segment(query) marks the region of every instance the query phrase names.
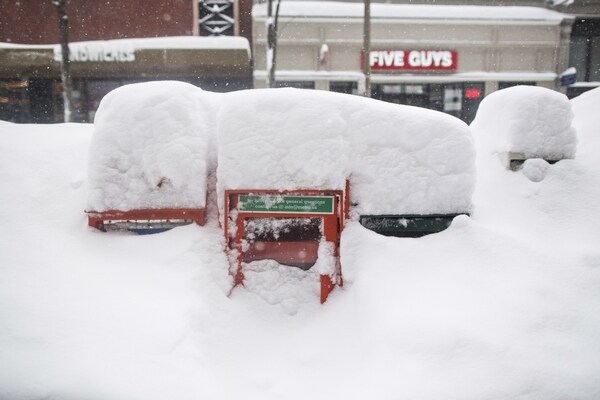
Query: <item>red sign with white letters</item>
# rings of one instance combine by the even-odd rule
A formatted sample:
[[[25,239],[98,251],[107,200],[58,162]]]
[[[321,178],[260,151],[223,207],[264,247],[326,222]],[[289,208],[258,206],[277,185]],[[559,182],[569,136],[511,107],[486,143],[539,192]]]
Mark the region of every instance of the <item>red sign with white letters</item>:
[[[399,70],[422,71],[456,71],[458,62],[458,56],[456,51],[444,50],[370,50],[370,66],[372,71],[392,71]],[[362,61],[361,65],[364,65],[364,55],[362,55]]]

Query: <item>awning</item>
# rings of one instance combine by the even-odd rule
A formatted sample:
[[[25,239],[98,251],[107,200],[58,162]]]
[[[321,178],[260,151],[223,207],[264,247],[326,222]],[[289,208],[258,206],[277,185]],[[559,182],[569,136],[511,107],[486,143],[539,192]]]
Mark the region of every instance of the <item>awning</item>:
[[[73,78],[89,78],[104,79],[108,78],[141,79],[193,78],[204,77],[251,77],[250,60],[250,46],[247,39],[242,37],[190,37],[175,37],[113,40],[105,41],[74,42],[69,44],[71,56],[71,72]],[[60,78],[60,45],[17,45],[9,43],[0,43],[0,78]]]

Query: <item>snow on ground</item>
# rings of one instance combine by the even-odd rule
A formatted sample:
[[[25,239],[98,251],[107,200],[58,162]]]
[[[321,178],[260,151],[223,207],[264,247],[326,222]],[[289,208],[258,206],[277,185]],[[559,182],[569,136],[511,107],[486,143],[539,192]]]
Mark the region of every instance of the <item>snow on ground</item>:
[[[324,306],[307,302],[291,317],[281,305],[272,305],[253,292],[238,287],[228,296],[230,285],[221,232],[214,215],[204,227],[186,226],[158,235],[141,236],[98,232],[86,226],[87,154],[93,127],[71,124],[41,126],[0,123],[0,246],[0,398],[21,399],[199,399],[259,398],[264,399],[346,398],[409,399],[597,399],[600,395],[600,253],[600,207],[599,116],[594,110],[600,92],[595,91],[572,101],[579,141],[576,158],[550,165],[533,181],[522,171],[506,171],[497,159],[478,154],[478,176],[472,218],[458,217],[447,231],[415,240],[379,236],[350,221],[343,234],[342,255],[346,287],[335,289]]]

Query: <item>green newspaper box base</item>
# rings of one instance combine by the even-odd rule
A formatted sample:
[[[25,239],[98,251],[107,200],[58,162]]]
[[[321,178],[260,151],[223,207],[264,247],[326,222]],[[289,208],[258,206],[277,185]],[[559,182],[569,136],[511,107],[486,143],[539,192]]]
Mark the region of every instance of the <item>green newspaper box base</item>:
[[[453,219],[459,215],[469,215],[467,214],[437,214],[433,215],[361,215],[359,220],[362,226],[377,233],[387,236],[402,237],[421,237],[429,234],[441,232],[450,226]]]

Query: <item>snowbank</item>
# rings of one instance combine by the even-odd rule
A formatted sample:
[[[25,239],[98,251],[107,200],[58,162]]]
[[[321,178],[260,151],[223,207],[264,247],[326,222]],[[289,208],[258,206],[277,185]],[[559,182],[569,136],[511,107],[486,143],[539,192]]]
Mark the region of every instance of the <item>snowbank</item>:
[[[94,138],[90,150],[90,192],[88,206],[89,211],[126,210],[145,208],[174,208],[205,207],[206,178],[211,165],[217,164],[217,194],[222,204],[225,189],[295,190],[300,189],[333,190],[344,189],[348,178],[351,183],[351,196],[357,214],[424,214],[469,212],[474,184],[474,148],[468,126],[455,118],[436,111],[386,103],[360,97],[321,91],[292,89],[239,91],[225,94],[213,94],[181,82],[154,82],[121,87],[104,98],[97,113]]]
[[[219,116],[218,161],[217,179],[219,189],[342,189],[349,174],[348,165],[348,143],[344,135],[349,128],[346,121],[347,112],[344,108],[345,96],[337,95],[326,92],[291,89],[270,90],[266,89],[229,93],[224,96]]]
[[[492,93],[484,98],[471,125],[475,138],[482,145],[477,149],[489,154],[517,153],[526,158],[540,158],[550,160],[557,160],[574,158],[577,144],[576,132],[572,125],[573,115],[570,102],[567,97],[555,91],[541,87],[527,86],[516,86]]]
[[[575,118],[573,124],[578,134],[579,142],[577,158],[583,158],[591,162],[598,157],[598,149],[600,149],[600,114],[598,105],[600,105],[600,88],[596,88],[582,94],[571,100],[572,107]]]
[[[255,293],[239,286],[228,296],[231,283],[221,230],[213,218],[203,227],[190,225],[157,235],[102,234],[87,226],[83,211],[89,183],[85,168],[93,126],[77,124],[26,125],[0,123],[0,222],[0,399],[109,399],[180,400],[258,398],[262,400],[353,399],[562,399],[597,400],[600,396],[600,257],[597,240],[600,235],[600,146],[591,147],[598,135],[597,90],[572,101],[582,146],[577,158],[550,165],[545,179],[534,183],[520,174],[498,168],[478,171],[480,178],[476,187],[472,218],[458,217],[445,232],[416,239],[384,238],[351,221],[343,232],[341,253],[345,286],[334,290],[326,304],[308,303],[299,285],[314,291],[310,276],[255,276],[270,283],[279,281],[281,289],[253,279]],[[296,315],[289,316],[285,307],[300,305]]]
[[[212,130],[215,124],[212,119],[215,95],[183,82],[150,82],[124,86],[109,93],[102,101],[96,115],[93,138],[89,152],[89,193],[87,209],[93,211],[119,210],[124,211],[143,208],[201,208],[205,206]]]
[[[347,135],[350,142],[351,197],[355,212],[361,215],[374,214],[431,214],[462,213],[470,211],[475,182],[475,152],[473,140],[468,125],[456,118],[443,113],[421,108],[386,103],[359,98],[347,106]]]

